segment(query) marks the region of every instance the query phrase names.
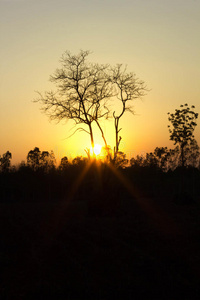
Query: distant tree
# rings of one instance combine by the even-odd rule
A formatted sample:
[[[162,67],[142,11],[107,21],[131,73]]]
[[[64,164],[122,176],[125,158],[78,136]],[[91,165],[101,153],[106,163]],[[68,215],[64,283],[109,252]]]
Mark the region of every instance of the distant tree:
[[[158,166],[158,160],[154,153],[152,152],[148,153],[147,152],[143,163],[143,165],[146,167],[157,168]]]
[[[154,155],[157,161],[158,167],[164,171],[166,171],[168,168],[168,160],[170,155],[169,151],[167,147],[156,147],[154,151]]]
[[[189,142],[191,142],[195,139],[193,133],[196,126],[197,125],[196,120],[198,117],[198,113],[196,113],[192,110],[196,107],[192,105],[190,109],[188,105],[189,104],[185,104],[180,106],[180,109],[176,109],[174,113],[168,113],[169,116],[168,119],[171,122],[172,128],[168,124],[170,135],[170,140],[174,141],[175,146],[177,143],[179,146],[180,153],[181,159],[181,164],[183,168],[185,165],[185,149]]]
[[[72,161],[72,165],[77,166],[83,166],[87,163],[88,159],[82,156],[76,156]]]
[[[8,151],[2,155],[2,158],[0,155],[0,170],[3,172],[5,172],[9,170],[10,166],[10,161],[12,157],[12,154]]]
[[[40,157],[41,153],[38,147],[35,147],[34,150],[30,150],[27,156],[27,165],[31,167],[33,170],[37,170],[39,168],[40,164]]]
[[[196,140],[195,139],[193,140],[188,142],[186,146],[185,147],[184,152],[185,166],[187,167],[191,166],[197,168],[199,168],[200,162],[200,150]],[[166,160],[164,166],[165,166],[164,169],[167,170],[174,170],[178,167],[182,166],[182,159],[180,155],[180,150],[179,146],[177,146],[173,149],[167,149],[166,156],[163,158]]]
[[[125,168],[127,165],[129,160],[126,158],[126,154],[124,152],[120,151],[118,151],[117,155],[114,161],[115,165],[118,167]]]
[[[158,168],[165,172],[171,169],[173,170],[178,166],[177,151],[178,148],[173,149],[169,149],[166,147],[156,147],[153,152],[148,153],[147,152],[145,156],[143,155],[137,155],[136,157],[132,157],[130,160],[130,165],[133,167],[145,167]]]
[[[55,168],[56,161],[55,156],[53,152],[54,151],[50,151],[50,153],[47,151],[43,151],[40,156],[40,168],[44,168],[42,169],[47,172]]]
[[[110,80],[113,87],[113,90],[115,94],[115,96],[119,101],[120,104],[121,102],[121,109],[119,113],[115,111],[113,112],[115,131],[115,139],[114,158],[116,159],[117,156],[119,151],[119,147],[122,137],[118,135],[122,128],[119,128],[119,122],[122,117],[126,111],[128,111],[132,113],[134,113],[132,106],[133,101],[144,96],[147,89],[143,81],[138,79],[135,74],[131,73],[127,73],[126,68],[125,68],[120,64],[113,68],[111,68]]]
[[[189,141],[185,148],[185,162],[186,166],[191,166],[197,168],[199,168],[200,158],[200,149],[196,140],[194,139],[190,141]]]
[[[30,150],[27,156],[27,165],[29,166],[35,171],[39,169],[43,169],[43,170],[48,172],[51,169],[55,167],[55,157],[53,151],[50,152],[46,151],[41,152],[38,147],[35,147],[34,150]]]
[[[153,168],[158,167],[158,160],[154,153],[152,152],[148,153],[145,154],[147,155],[137,155],[136,157],[132,157],[130,160],[130,165],[133,167],[137,167],[135,168],[142,167],[148,167]]]
[[[67,169],[69,166],[69,162],[67,157],[65,155],[62,159],[61,157],[61,163],[60,161],[59,169],[63,171]]]
[[[137,157],[132,157],[130,160],[130,165],[133,167],[137,167],[135,168],[142,167],[144,166],[144,158],[145,160],[144,156],[140,155],[135,156]]]
[[[181,165],[180,155],[180,151],[179,146],[177,146],[173,149],[168,149],[168,152],[166,166],[166,170],[169,171],[169,170],[173,171],[178,167]]]
[[[72,55],[70,52],[66,51],[61,59],[62,68],[56,70],[55,74],[49,79],[56,84],[57,90],[56,92],[51,91],[46,93],[43,97],[40,93],[40,97],[38,100],[42,105],[42,110],[47,114],[48,114],[51,120],[55,120],[59,122],[62,120],[73,120],[79,127],[74,131],[83,131],[89,134],[92,148],[94,147],[94,136],[92,124],[96,123],[102,134],[102,138],[104,139],[105,145],[107,145],[103,130],[100,124],[100,119],[109,117],[108,116],[109,111],[106,105],[107,101],[112,95],[111,88],[106,73],[108,66],[106,65],[95,64],[87,62],[87,58],[90,53],[89,51],[80,51],[80,53],[76,55]],[[86,125],[86,130],[82,125]]]

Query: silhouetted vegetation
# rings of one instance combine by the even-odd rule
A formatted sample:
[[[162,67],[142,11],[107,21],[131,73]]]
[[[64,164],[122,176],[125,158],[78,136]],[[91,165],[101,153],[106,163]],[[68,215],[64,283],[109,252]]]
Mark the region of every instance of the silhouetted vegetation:
[[[32,169],[35,171],[40,169],[46,172],[48,172],[53,169],[55,168],[55,164],[56,162],[55,157],[53,151],[50,152],[50,153],[47,151],[40,152],[39,148],[35,147],[34,150],[30,150],[27,156],[27,165]]]
[[[3,172],[9,171],[10,167],[10,161],[12,157],[12,154],[8,151],[2,155],[2,158],[0,155],[0,171]]]
[[[132,159],[129,166],[124,154],[121,154],[121,160],[114,164],[110,160],[106,163],[77,156],[72,162],[63,156],[57,169],[50,160],[46,151],[40,151],[37,147],[28,152],[27,161],[16,168],[6,168],[0,171],[0,217],[1,239],[0,260],[2,277],[0,294],[2,299],[100,299],[124,299],[153,299],[157,298],[162,299],[178,299],[181,293],[181,299],[198,299],[200,282],[197,269],[199,262],[199,216],[200,174],[199,165],[194,168],[190,163],[190,155],[187,156],[188,162],[185,168],[178,167],[174,168],[176,153],[165,148],[156,148],[154,152]],[[185,183],[185,194],[180,193],[180,175],[184,173]],[[185,206],[176,204],[190,204]]]
[[[184,166],[179,144],[173,150],[166,147],[156,147],[154,151],[143,156],[137,156],[127,160],[125,153],[118,151],[118,155],[114,158],[109,147],[105,147],[105,155],[102,161],[92,158],[79,156],[70,161],[65,155],[57,166],[53,151],[42,151],[37,147],[27,153],[27,162],[23,162],[17,167],[11,165],[12,154],[8,151],[0,157],[0,228],[1,232],[0,249],[0,265],[2,275],[0,289],[1,299],[136,299],[199,299],[200,289],[199,266],[200,197],[200,153],[198,143],[192,137],[184,147]]]
[[[185,165],[185,147],[190,144],[194,142],[194,137],[193,133],[196,126],[197,125],[196,120],[198,117],[198,113],[196,113],[192,110],[196,107],[192,105],[190,109],[187,103],[184,105],[180,105],[181,109],[177,109],[176,108],[175,113],[168,113],[169,115],[169,120],[173,126],[172,130],[168,125],[170,134],[170,140],[174,141],[175,146],[177,143],[179,146],[179,150],[181,154],[181,159],[182,167],[186,166]]]
[[[178,194],[180,194],[179,189],[183,184],[182,179],[184,174],[184,190],[191,194],[192,198],[196,199],[199,192],[199,186],[197,182],[200,178],[200,153],[198,143],[193,139],[185,148],[185,169],[181,169],[182,163],[182,158],[180,154],[179,147],[172,149],[165,147],[155,148],[154,152],[148,153],[144,156],[138,155],[128,160],[123,152],[119,152],[116,160],[108,159],[105,158],[103,161],[80,156],[76,157],[70,162],[66,156],[61,159],[60,163],[57,167],[54,152],[42,151],[37,147],[29,151],[26,162],[21,163],[18,167],[10,167],[11,152],[7,151],[1,158],[1,170],[0,174],[1,182],[1,202],[22,202],[75,201],[104,202],[108,204],[112,198],[116,202],[120,194],[132,197],[132,188],[136,187],[142,197],[150,195],[155,197],[168,195],[170,201]]]
[[[127,73],[126,68],[123,69],[123,65],[119,64],[115,67],[111,69],[111,73],[110,77],[109,77],[115,91],[115,95],[120,102],[122,107],[120,112],[117,114],[115,110],[113,112],[114,123],[115,133],[114,159],[116,160],[118,155],[120,156],[119,149],[120,144],[122,137],[118,135],[122,128],[119,128],[119,122],[122,117],[126,111],[133,113],[132,104],[133,100],[140,98],[145,95],[145,91],[147,91],[146,87],[143,81],[139,80],[133,73]]]
[[[122,128],[119,128],[119,122],[126,111],[133,113],[132,104],[133,100],[140,98],[144,95],[147,90],[144,82],[140,80],[132,73],[127,73],[126,69],[120,64],[114,67],[108,65],[90,63],[86,60],[90,52],[81,50],[79,54],[73,56],[68,50],[64,53],[61,59],[62,68],[56,70],[55,74],[50,78],[52,82],[56,84],[56,92],[51,91],[44,94],[39,93],[40,97],[36,102],[40,102],[42,106],[42,110],[50,117],[50,120],[55,120],[59,122],[63,120],[73,120],[78,128],[74,131],[84,131],[90,135],[91,144],[91,148],[94,149],[94,131],[93,126],[96,125],[100,131],[105,145],[105,149],[110,150],[106,139],[102,125],[102,120],[114,117],[114,123],[115,133],[114,162],[119,154],[119,147],[122,137],[118,135]],[[116,100],[121,102],[121,111],[116,113]],[[112,101],[108,100],[114,100],[114,108],[112,112],[111,105]],[[88,156],[90,156],[90,150],[85,149]]]

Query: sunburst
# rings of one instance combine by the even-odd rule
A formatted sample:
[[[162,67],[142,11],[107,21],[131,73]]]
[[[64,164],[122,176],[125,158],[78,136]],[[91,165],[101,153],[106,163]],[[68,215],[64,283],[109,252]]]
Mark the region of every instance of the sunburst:
[[[94,153],[97,157],[101,152],[102,146],[98,144],[95,144],[93,148],[92,146],[90,149],[90,153],[93,154]]]

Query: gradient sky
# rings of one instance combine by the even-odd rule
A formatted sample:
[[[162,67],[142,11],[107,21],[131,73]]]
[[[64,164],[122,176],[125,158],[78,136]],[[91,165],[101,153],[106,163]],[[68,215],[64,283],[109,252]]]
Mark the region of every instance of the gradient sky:
[[[71,133],[72,121],[58,125],[48,120],[47,116],[41,113],[39,104],[32,101],[37,97],[36,91],[43,91],[53,89],[54,85],[49,82],[49,76],[60,66],[59,59],[66,49],[77,55],[80,49],[93,51],[89,58],[92,62],[116,64],[121,63],[128,66],[128,71],[133,72],[141,79],[145,81],[150,91],[143,99],[134,102],[135,116],[128,114],[122,120],[122,139],[121,150],[127,153],[127,157],[151,151],[157,146],[166,146],[173,148],[173,144],[169,139],[167,112],[172,112],[182,104],[196,105],[196,112],[200,112],[200,0],[64,0],[0,0],[0,105],[0,155],[9,150],[13,155],[12,163],[18,163],[26,159],[27,153],[36,146],[43,150],[53,150],[58,161],[65,155],[72,157],[76,155],[84,155],[84,148],[90,146],[90,138],[84,133],[78,133],[68,140],[67,138]],[[113,148],[114,144],[114,131],[112,120],[104,124],[108,142]],[[195,130],[195,136],[200,146],[200,128],[198,119],[198,124]],[[98,135],[95,143],[102,143]]]

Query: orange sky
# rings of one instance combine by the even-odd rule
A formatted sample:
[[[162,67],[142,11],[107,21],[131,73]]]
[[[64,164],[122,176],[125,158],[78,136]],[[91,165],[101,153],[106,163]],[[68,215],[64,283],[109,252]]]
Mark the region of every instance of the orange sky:
[[[186,103],[196,105],[196,111],[200,113],[200,41],[199,37],[200,27],[200,1],[184,0],[121,0],[100,0],[71,1],[57,0],[0,0],[0,53],[1,61],[0,74],[1,78],[0,93],[1,108],[0,113],[0,155],[9,150],[13,155],[12,163],[18,163],[26,158],[28,151],[37,146],[42,150],[53,150],[58,161],[63,156],[85,155],[84,148],[90,147],[90,138],[84,133],[78,133],[69,139],[66,138],[73,132],[69,130],[74,125],[71,121],[61,124],[50,123],[45,115],[41,114],[38,104],[31,101],[38,96],[35,91],[41,92],[54,88],[53,84],[49,82],[49,77],[56,69],[60,67],[59,60],[65,50],[69,50],[76,55],[80,49],[93,51],[89,58],[92,62],[116,64],[121,63],[128,66],[128,71],[133,72],[141,79],[145,81],[151,91],[141,100],[135,101],[134,106],[136,113],[135,117],[127,113],[122,120],[122,134],[121,150],[127,153],[128,158],[136,154],[154,150],[155,146],[164,146],[173,147],[173,143],[169,139],[167,112],[172,112],[182,104]],[[113,120],[104,123],[108,144],[114,146],[114,133]],[[195,131],[196,138],[200,145],[200,128],[199,123]],[[96,138],[96,143],[101,143],[100,136]]]

